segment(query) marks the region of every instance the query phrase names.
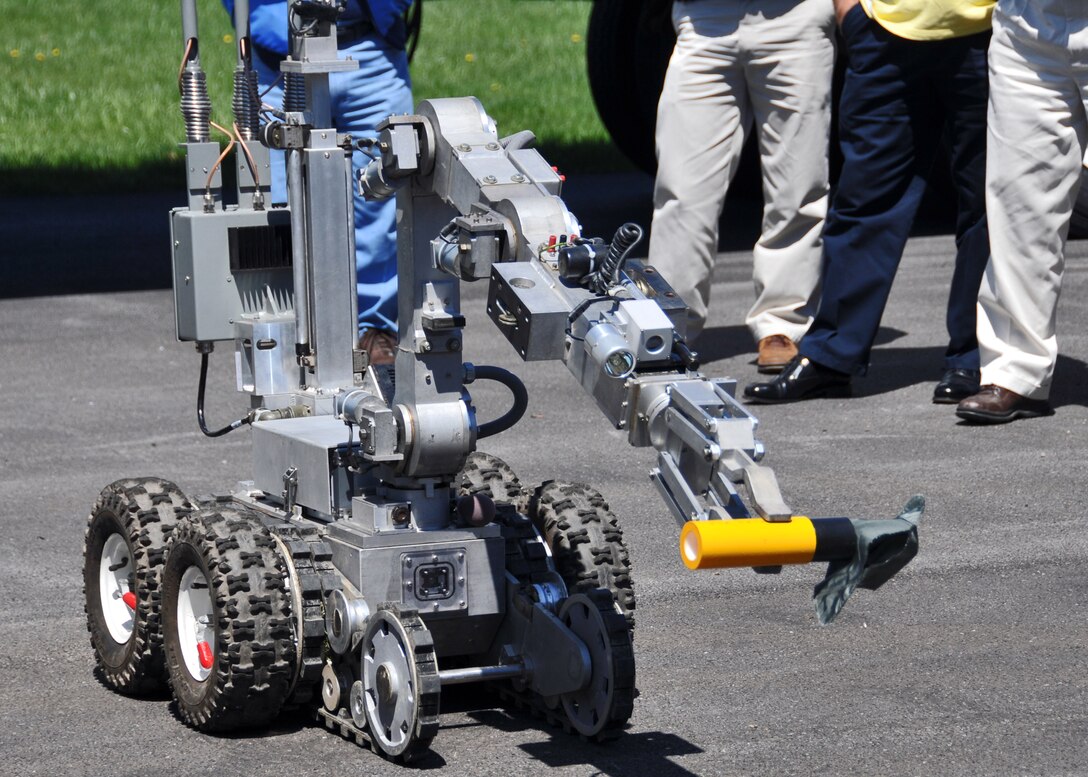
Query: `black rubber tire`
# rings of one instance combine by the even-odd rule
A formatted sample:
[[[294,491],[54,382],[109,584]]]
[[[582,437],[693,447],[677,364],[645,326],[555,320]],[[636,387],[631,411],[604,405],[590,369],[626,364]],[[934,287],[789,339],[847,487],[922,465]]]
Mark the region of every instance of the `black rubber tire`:
[[[644,0],[636,4],[626,0],[595,0],[587,28],[587,70],[593,98],[601,119],[616,145],[635,165],[652,175],[656,170],[654,139],[658,99],[675,40],[671,19],[672,0]]]
[[[479,451],[474,451],[468,457],[455,483],[459,495],[471,495],[484,494],[497,504],[513,504],[523,515],[527,508],[530,493],[521,483],[514,471],[501,458]]]
[[[162,567],[166,544],[178,520],[187,516],[192,510],[191,503],[174,483],[151,477],[118,480],[103,489],[89,516],[84,545],[84,604],[91,644],[95,655],[97,675],[108,688],[130,695],[147,695],[161,691],[165,686],[165,676],[162,633],[160,616]],[[99,571],[104,545],[112,534],[119,534],[125,541],[133,569],[130,589],[136,596],[132,635],[125,643],[116,642],[108,630],[101,604]]]
[[[567,586],[569,594],[588,593],[601,587],[611,592],[619,611],[633,630],[635,621],[634,612],[636,605],[629,557],[618,520],[601,494],[587,485],[547,481],[535,490],[528,506],[528,513],[538,531],[542,534],[551,549],[557,570]]]
[[[296,652],[290,594],[285,585],[285,563],[271,534],[251,512],[229,503],[209,504],[178,524],[168,549],[163,577],[163,624],[166,666],[180,719],[203,732],[221,732],[266,725],[280,712],[295,672]],[[197,566],[210,584],[214,626],[213,664],[209,676],[201,682],[186,668],[179,641],[177,607],[182,576],[190,566]]]

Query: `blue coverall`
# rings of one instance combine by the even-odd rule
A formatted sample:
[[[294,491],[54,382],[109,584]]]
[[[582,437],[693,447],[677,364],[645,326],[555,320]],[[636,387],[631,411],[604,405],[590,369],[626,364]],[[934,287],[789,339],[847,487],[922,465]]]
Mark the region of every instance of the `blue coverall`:
[[[359,69],[330,75],[332,121],[337,130],[361,138],[376,136],[376,126],[389,115],[412,113],[413,107],[402,17],[413,0],[349,0],[337,26],[349,31],[368,18],[374,28],[368,33],[340,41],[339,57],[359,61]],[[377,328],[396,333],[397,301],[395,201],[368,202],[356,195],[354,203],[359,329]],[[255,52],[253,62],[262,90],[276,84],[265,96],[263,101],[278,107],[282,102],[283,93],[276,62],[288,52],[288,0],[250,0],[250,36]],[[272,152],[272,202],[286,202],[286,179],[282,152]],[[360,151],[353,152],[353,170],[356,174],[370,159]],[[221,0],[233,17],[233,0]]]

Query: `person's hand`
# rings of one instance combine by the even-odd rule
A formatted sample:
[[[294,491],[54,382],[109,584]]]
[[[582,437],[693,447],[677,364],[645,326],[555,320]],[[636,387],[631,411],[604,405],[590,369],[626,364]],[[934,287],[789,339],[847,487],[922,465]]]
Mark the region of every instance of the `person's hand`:
[[[843,20],[846,15],[854,6],[858,4],[859,0],[834,0],[836,23],[841,27]]]

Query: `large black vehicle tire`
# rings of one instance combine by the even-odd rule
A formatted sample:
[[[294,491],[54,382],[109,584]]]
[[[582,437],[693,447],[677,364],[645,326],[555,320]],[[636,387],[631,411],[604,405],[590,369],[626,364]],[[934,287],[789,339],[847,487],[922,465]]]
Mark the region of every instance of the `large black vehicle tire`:
[[[166,544],[177,522],[193,511],[190,502],[174,483],[156,478],[130,478],[116,481],[103,489],[89,516],[84,545],[84,588],[87,625],[100,679],[110,688],[130,695],[144,695],[161,691],[165,678],[161,619],[161,577]]]
[[[248,510],[226,503],[211,503],[178,524],[168,549],[163,578],[163,624],[166,666],[180,718],[201,731],[216,732],[266,725],[278,714],[285,700],[295,671],[296,653],[290,594],[287,589],[285,563],[270,532]]]
[[[611,591],[618,610],[633,629],[635,601],[629,556],[618,520],[601,494],[587,485],[548,481],[535,490],[529,504],[528,514],[551,548],[557,570],[567,586],[569,594],[588,593],[599,588]]]
[[[616,145],[636,166],[652,175],[656,169],[654,134],[658,101],[675,38],[671,20],[672,0],[644,0],[636,3],[629,0],[595,0],[591,13],[587,33],[587,69],[591,91],[601,119]]]

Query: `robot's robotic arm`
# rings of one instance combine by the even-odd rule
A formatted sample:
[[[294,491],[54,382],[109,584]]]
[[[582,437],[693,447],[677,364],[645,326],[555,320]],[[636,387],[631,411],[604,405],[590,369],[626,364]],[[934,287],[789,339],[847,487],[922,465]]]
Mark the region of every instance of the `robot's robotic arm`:
[[[764,446],[754,437],[759,423],[735,398],[736,381],[708,378],[699,372],[696,356],[683,341],[685,306],[653,267],[626,257],[642,235],[637,225],[623,225],[611,242],[583,238],[579,224],[560,198],[561,178],[530,145],[531,132],[500,139],[493,122],[474,97],[425,101],[414,116],[393,117],[380,128],[379,155],[359,176],[360,193],[372,199],[398,195],[398,207],[411,223],[440,224],[444,212],[448,218],[430,245],[433,269],[466,281],[489,278],[488,314],[524,360],[561,360],[616,429],[626,430],[631,445],[655,447],[658,462],[650,475],[669,509],[682,526],[681,555],[688,567],[753,566],[759,571],[776,571],[786,563],[832,562],[817,603],[822,619],[830,620],[855,586],[876,587],[905,565],[917,550],[916,521],[922,506],[913,501],[899,518],[889,522],[855,521],[847,518],[813,519],[796,516],[784,500],[772,469],[760,463]],[[457,312],[433,305],[430,315],[456,324]]]
[[[651,476],[678,521],[755,515],[770,520],[789,520],[792,514],[782,497],[772,470],[758,462],[764,449],[754,436],[758,423],[734,397],[735,381],[706,379],[682,336],[684,305],[652,267],[626,257],[642,233],[638,226],[624,225],[610,244],[581,237],[579,224],[560,198],[561,178],[529,144],[534,139],[528,131],[500,140],[492,121],[474,98],[424,101],[417,116],[393,117],[382,126],[376,147],[381,153],[360,175],[359,188],[366,197],[382,199],[401,189],[401,208],[449,208],[451,218],[430,245],[435,268],[466,281],[490,279],[488,314],[524,360],[561,360],[617,429],[626,429],[631,445],[655,447],[659,460]],[[737,492],[743,485],[747,500]]]

